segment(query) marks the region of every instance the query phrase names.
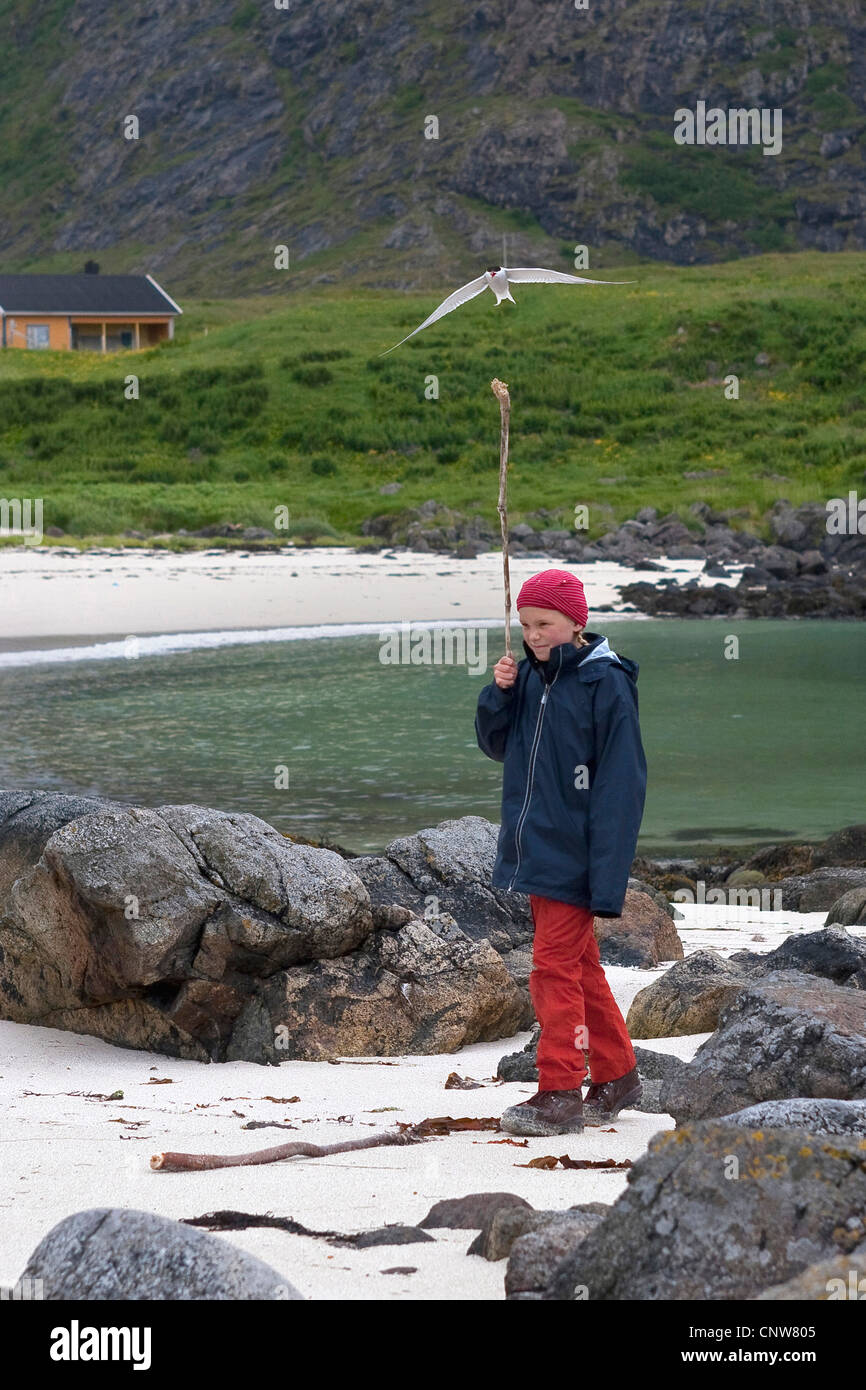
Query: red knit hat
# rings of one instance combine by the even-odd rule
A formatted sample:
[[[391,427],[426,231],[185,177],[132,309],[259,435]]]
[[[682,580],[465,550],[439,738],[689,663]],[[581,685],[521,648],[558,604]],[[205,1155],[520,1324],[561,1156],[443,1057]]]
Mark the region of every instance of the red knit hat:
[[[530,577],[522,586],[516,601],[517,611],[526,606],[554,609],[573,619],[578,626],[585,627],[588,617],[588,609],[583,584],[574,574],[560,569],[549,569]]]

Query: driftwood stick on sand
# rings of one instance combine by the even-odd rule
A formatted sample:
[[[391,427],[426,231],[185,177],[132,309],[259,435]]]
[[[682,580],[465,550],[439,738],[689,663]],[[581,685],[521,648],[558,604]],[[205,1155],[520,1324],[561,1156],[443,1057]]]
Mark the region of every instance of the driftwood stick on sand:
[[[500,464],[498,509],[501,526],[505,597],[505,627],[506,655],[512,656],[510,620],[511,602],[508,548],[507,485],[510,408],[510,397],[507,385],[498,379],[492,379],[491,388],[499,400],[501,421],[500,440]]]
[[[227,1155],[168,1152],[152,1155],[150,1165],[152,1170],[169,1172],[210,1170],[219,1168],[265,1164],[299,1156],[315,1158],[345,1152],[389,1145],[404,1145],[421,1141],[427,1137],[411,1128],[397,1133],[383,1133],[361,1139],[322,1145],[301,1141],[295,1141],[239,1155]]]

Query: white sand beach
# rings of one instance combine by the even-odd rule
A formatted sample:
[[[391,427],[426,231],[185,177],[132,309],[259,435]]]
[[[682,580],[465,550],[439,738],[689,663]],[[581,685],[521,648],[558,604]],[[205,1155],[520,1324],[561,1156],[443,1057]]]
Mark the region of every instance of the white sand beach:
[[[148,635],[370,624],[373,632],[387,622],[447,621],[492,624],[504,620],[502,554],[495,550],[464,560],[404,550],[365,554],[343,547],[296,549],[273,554],[216,550],[185,552],[135,549],[78,551],[58,546],[0,548],[0,651]],[[574,564],[538,554],[511,558],[512,642],[521,632],[513,604],[523,580],[543,569],[556,567],[575,573],[585,584],[590,607],[590,625],[613,614],[594,615],[593,608],[610,604],[623,611],[616,585],[654,577],[654,571],[632,571],[617,563]],[[683,583],[698,575],[700,584],[737,583],[742,566],[735,567],[724,582],[702,574],[703,560],[659,560],[666,572]]]
[[[523,1046],[529,1035],[466,1047],[456,1054],[317,1062],[285,1061],[276,1069],[248,1063],[203,1065],[114,1047],[94,1038],[0,1021],[2,1142],[0,1286],[14,1285],[34,1247],[56,1222],[77,1211],[104,1205],[149,1210],[176,1219],[226,1209],[291,1217],[312,1229],[356,1232],[392,1223],[417,1224],[435,1201],[488,1190],[519,1193],[536,1208],[561,1209],[593,1199],[611,1204],[626,1187],[626,1172],[547,1170],[517,1167],[542,1154],[637,1160],[657,1131],[674,1127],[670,1116],[622,1112],[610,1133],[595,1129],[515,1147],[484,1131],[454,1134],[404,1149],[384,1148],[317,1159],[297,1158],[266,1166],[174,1175],[150,1170],[150,1155],[165,1150],[243,1153],[298,1138],[325,1144],[433,1116],[493,1116],[537,1089],[531,1084],[493,1082],[498,1058]],[[268,1262],[309,1300],[504,1300],[505,1263],[465,1255],[475,1231],[435,1229],[432,1242],[354,1250],[273,1229],[254,1228],[218,1235]],[[789,936],[819,929],[826,915],[758,911],[753,908],[684,904],[678,927],[686,954],[709,946],[725,957],[742,947],[765,953]],[[607,974],[623,1014],[638,991],[670,966],[649,970],[608,967]],[[708,1034],[638,1043],[689,1060]],[[478,1090],[444,1090],[451,1071],[490,1083]],[[241,1130],[249,1119],[290,1121],[298,1130]],[[123,1100],[94,1099],[119,1090]],[[413,1267],[414,1273],[386,1273],[396,1267]]]

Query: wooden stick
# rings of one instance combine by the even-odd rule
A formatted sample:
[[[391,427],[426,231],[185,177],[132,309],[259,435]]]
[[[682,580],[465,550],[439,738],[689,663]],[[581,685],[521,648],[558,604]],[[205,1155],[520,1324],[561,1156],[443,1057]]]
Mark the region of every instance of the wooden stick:
[[[150,1164],[151,1170],[169,1172],[210,1170],[224,1167],[247,1166],[276,1162],[296,1156],[317,1157],[387,1145],[402,1145],[418,1142],[427,1136],[415,1134],[414,1128],[395,1133],[384,1133],[352,1141],[342,1141],[328,1145],[319,1145],[302,1141],[296,1141],[239,1155],[226,1155],[167,1152],[152,1155]]]
[[[510,408],[510,397],[507,385],[498,379],[493,379],[490,386],[499,400],[501,420],[499,492],[498,509],[501,526],[505,599],[505,627],[506,655],[512,656],[510,620],[511,602],[508,548],[507,485]]]

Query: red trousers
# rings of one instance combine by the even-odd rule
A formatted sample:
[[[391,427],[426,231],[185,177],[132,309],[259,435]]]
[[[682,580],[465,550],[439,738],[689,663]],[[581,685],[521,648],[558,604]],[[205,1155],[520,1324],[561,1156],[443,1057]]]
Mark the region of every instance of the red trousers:
[[[587,1075],[586,1054],[593,1083],[599,1084],[622,1077],[636,1066],[636,1060],[625,1022],[611,992],[600,962],[599,949],[593,932],[594,918],[592,911],[553,899],[529,894],[535,930],[533,948],[533,969],[529,978],[529,989],[541,1031],[537,1052],[540,1091],[578,1089]]]

